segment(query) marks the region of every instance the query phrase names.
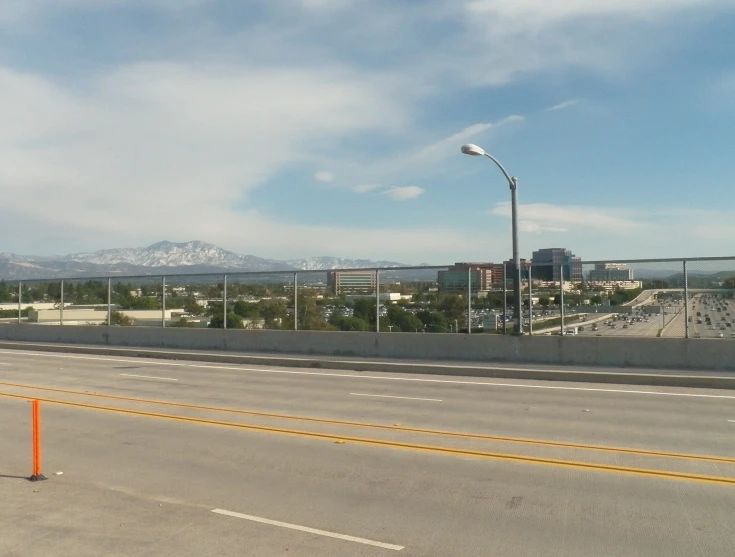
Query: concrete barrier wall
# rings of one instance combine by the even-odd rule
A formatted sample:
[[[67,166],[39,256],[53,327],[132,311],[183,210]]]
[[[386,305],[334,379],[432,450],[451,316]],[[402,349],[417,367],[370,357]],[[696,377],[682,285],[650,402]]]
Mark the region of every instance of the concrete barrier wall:
[[[0,340],[16,341],[196,350],[220,350],[237,352],[386,358],[424,360],[501,362],[680,369],[735,370],[735,341],[720,339],[687,339],[541,336],[521,337],[475,334],[381,333],[207,329],[36,325],[0,323]]]

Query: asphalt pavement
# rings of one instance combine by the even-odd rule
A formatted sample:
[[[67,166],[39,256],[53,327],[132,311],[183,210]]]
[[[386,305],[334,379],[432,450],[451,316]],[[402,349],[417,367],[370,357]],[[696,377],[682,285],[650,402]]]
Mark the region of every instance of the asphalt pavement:
[[[0,555],[297,555],[437,555],[441,556],[532,555],[586,556],[731,555],[735,542],[735,396],[733,391],[493,379],[256,366],[0,350],[0,488]],[[30,473],[31,414],[28,399],[41,399],[44,483],[24,480]]]

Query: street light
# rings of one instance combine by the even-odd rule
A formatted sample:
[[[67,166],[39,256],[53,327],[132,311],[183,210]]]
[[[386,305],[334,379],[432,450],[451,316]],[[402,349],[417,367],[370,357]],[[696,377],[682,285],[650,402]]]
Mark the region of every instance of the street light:
[[[518,243],[517,195],[517,178],[509,175],[500,162],[480,147],[473,144],[466,144],[461,147],[461,153],[473,156],[485,156],[495,163],[508,181],[511,192],[512,230],[512,240],[513,260],[515,268],[513,278],[514,311],[515,315],[515,335],[523,335],[522,322],[521,277],[521,270]]]

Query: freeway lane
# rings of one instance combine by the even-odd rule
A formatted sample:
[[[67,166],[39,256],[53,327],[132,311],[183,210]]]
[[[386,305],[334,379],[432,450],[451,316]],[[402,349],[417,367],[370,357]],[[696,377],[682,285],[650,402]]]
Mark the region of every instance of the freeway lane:
[[[0,522],[12,525],[0,537],[0,555],[20,549],[31,555],[99,554],[160,555],[242,554],[245,547],[254,555],[387,555],[398,550],[404,555],[730,555],[734,540],[730,524],[735,501],[735,488],[613,470],[603,472],[583,467],[594,463],[735,478],[734,463],[595,451],[588,448],[521,443],[518,438],[719,456],[733,459],[735,399],[728,391],[669,389],[584,388],[588,385],[517,382],[431,377],[448,383],[392,380],[402,376],[372,378],[356,373],[291,374],[244,368],[117,358],[64,358],[15,352],[0,355],[0,392],[22,397],[0,397],[0,474],[19,475],[28,469],[28,408],[23,399],[30,396],[109,408],[105,410],[43,403],[46,475],[61,469],[64,473],[37,487],[8,478],[0,480],[0,497],[9,502],[0,511]],[[311,422],[222,411],[226,408],[257,412],[278,411],[302,417],[349,420],[362,425]],[[489,440],[415,431],[423,427],[460,433],[515,436],[516,440]],[[38,523],[48,524],[50,533],[29,550],[23,544]],[[242,428],[246,425],[315,432],[312,437]],[[581,466],[530,464],[532,458],[573,460]],[[515,461],[467,455],[470,451],[519,456]],[[152,400],[210,406],[205,409],[153,404]],[[186,417],[189,421],[127,413],[131,411]],[[376,394],[406,398],[355,397],[349,393]],[[93,397],[87,391],[141,401]],[[97,525],[97,535],[83,534],[91,520]],[[403,429],[378,429],[365,426],[397,424]],[[379,439],[384,445],[366,444],[359,439]],[[120,524],[129,524],[128,535],[120,537]],[[433,447],[447,447],[454,451],[439,455]],[[234,424],[214,426],[205,420]]]

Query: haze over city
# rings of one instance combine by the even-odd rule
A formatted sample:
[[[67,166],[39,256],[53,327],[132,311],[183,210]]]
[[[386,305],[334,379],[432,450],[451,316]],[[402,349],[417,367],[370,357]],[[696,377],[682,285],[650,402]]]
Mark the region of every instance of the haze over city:
[[[465,260],[502,261],[510,256],[509,192],[503,177],[489,161],[460,155],[462,143],[477,143],[496,156],[519,181],[521,252],[525,258],[542,246],[568,246],[585,259],[730,255],[735,218],[735,171],[731,163],[735,131],[735,62],[731,50],[735,10],[732,2],[721,0],[554,2],[329,0],[239,1],[104,0],[66,1],[25,0],[0,6],[0,252],[49,255],[148,245],[165,237],[178,243],[195,237],[238,253],[283,259],[320,255],[441,264]]]

